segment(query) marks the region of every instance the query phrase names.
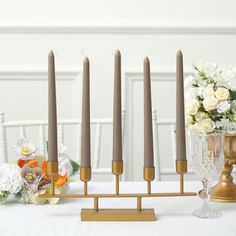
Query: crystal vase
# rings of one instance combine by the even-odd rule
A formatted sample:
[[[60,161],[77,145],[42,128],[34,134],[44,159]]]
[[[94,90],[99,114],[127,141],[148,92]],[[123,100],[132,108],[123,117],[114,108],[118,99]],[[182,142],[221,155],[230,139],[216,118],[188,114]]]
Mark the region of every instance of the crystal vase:
[[[193,215],[197,217],[204,218],[215,218],[221,216],[221,213],[217,210],[212,208],[210,201],[211,190],[212,182],[215,178],[218,178],[222,170],[224,163],[224,136],[223,132],[216,132],[209,134],[193,131],[190,135],[190,142],[191,160],[192,168],[195,173],[200,176],[203,186],[203,191],[204,197],[202,207],[199,209],[194,210]]]

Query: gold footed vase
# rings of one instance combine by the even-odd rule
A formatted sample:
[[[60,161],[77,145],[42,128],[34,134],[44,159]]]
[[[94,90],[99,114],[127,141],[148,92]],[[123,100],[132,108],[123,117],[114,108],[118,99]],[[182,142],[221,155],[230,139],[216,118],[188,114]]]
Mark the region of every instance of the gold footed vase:
[[[236,164],[236,135],[227,135],[225,136],[224,147],[224,157],[225,159],[224,168],[221,174],[220,178],[219,183],[212,187],[211,194],[211,199],[212,201],[221,202],[236,202],[236,186],[233,181],[232,172],[233,168],[233,164]]]

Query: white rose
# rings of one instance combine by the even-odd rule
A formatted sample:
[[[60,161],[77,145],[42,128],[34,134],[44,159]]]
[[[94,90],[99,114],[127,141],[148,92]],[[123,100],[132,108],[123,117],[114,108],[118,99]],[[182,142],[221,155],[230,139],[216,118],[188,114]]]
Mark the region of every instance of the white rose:
[[[198,126],[199,130],[203,132],[208,133],[212,132],[215,128],[216,127],[214,122],[209,118],[205,119],[203,119],[199,124]]]
[[[188,127],[189,130],[192,131],[200,131],[199,128],[199,124],[197,123],[193,124],[190,124]]]
[[[203,92],[203,98],[212,97],[215,95],[215,92],[213,88],[206,88]]]
[[[203,100],[203,105],[206,111],[208,111],[216,109],[217,105],[218,105],[218,101],[215,96],[211,96],[213,97],[208,97]]]
[[[200,106],[200,104],[198,100],[194,99],[190,101],[189,101],[186,106],[186,108],[187,114],[191,115],[195,115],[197,112]]]
[[[193,122],[193,117],[191,115],[187,115],[185,116],[185,120],[186,126],[187,126],[191,125]]]
[[[215,93],[216,98],[220,100],[225,100],[229,98],[229,90],[225,88],[221,87],[217,89]]]
[[[198,122],[201,122],[202,120],[208,118],[208,114],[205,112],[197,112],[194,117],[196,118],[194,119]]]
[[[223,101],[219,103],[217,107],[217,112],[222,113],[223,113],[230,109],[230,105],[231,106],[229,102],[227,101]]]

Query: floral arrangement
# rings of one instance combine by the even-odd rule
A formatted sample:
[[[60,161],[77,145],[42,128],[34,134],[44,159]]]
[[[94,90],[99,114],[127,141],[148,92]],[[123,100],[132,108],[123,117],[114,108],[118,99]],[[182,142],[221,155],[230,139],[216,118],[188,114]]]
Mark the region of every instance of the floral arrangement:
[[[17,141],[17,145],[12,148],[17,157],[17,162],[12,164],[3,164],[0,168],[0,203],[4,203],[8,200],[12,200],[24,203],[35,204],[55,204],[60,200],[57,198],[39,198],[39,194],[50,193],[51,182],[47,175],[46,170],[46,166],[47,162],[43,156],[37,154],[35,145],[32,141],[25,139],[21,139]],[[75,162],[69,158],[65,145],[60,145],[58,155],[59,175],[55,183],[55,193],[65,193],[68,189],[68,184],[71,180],[71,177],[76,174],[79,170],[79,165]]]
[[[207,133],[211,133],[218,130],[226,130],[230,133],[234,133],[236,130],[236,68],[231,67],[221,68],[216,64],[205,63],[207,64],[194,65],[194,74],[187,77],[185,81],[186,119],[186,125],[191,130],[196,130]]]

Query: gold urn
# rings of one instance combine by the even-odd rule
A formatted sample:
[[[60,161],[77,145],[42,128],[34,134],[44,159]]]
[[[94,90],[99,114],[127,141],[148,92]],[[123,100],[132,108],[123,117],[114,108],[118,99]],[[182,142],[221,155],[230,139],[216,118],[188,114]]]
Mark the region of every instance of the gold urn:
[[[224,146],[224,157],[225,159],[224,168],[221,174],[219,182],[214,186],[212,187],[211,194],[211,199],[212,201],[223,202],[236,202],[236,186],[233,181],[233,178],[231,174],[233,169],[233,164],[236,164],[236,135],[227,135],[229,134],[225,135]]]

